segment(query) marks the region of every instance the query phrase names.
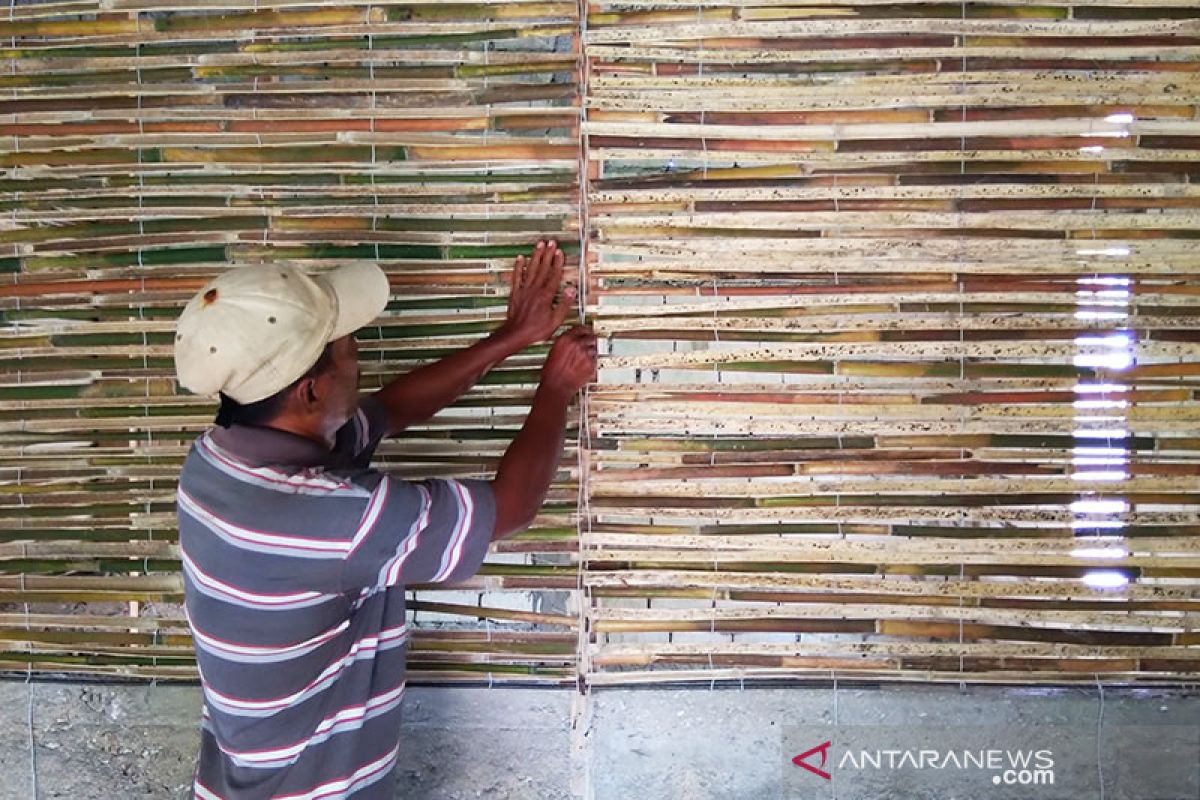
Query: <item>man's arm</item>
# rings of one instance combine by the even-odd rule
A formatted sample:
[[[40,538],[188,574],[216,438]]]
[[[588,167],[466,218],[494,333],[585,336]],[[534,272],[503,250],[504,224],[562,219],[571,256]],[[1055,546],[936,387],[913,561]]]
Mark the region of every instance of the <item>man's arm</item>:
[[[512,285],[506,321],[492,334],[471,346],[440,360],[395,378],[373,395],[388,411],[387,436],[391,436],[414,424],[424,421],[455,401],[491,369],[506,358],[535,343],[545,340],[563,323],[573,304],[576,292],[570,286],[561,291],[564,257],[554,241],[540,241],[530,257],[518,256],[513,270]]]
[[[596,368],[596,338],[588,327],[578,326],[563,333],[555,343],[548,357],[526,422],[501,459],[493,484],[496,506],[496,515],[493,536],[495,540],[524,529],[531,524],[544,501],[562,455],[568,406],[579,390],[593,378]]]

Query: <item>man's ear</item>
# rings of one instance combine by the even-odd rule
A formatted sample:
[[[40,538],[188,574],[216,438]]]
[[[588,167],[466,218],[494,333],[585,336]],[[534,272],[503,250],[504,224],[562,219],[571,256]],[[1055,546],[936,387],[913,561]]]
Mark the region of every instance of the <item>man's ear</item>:
[[[302,408],[306,411],[313,409],[318,403],[315,378],[310,377],[303,380],[297,388],[297,396]]]

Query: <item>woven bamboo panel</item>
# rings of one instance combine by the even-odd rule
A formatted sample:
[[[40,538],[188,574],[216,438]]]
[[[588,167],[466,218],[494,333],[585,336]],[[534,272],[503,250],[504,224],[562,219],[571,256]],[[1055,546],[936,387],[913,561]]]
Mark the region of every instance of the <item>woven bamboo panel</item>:
[[[583,665],[592,684],[810,676],[969,681],[1178,681],[1200,676],[1200,264],[1195,241],[1200,234],[1200,10],[1182,1],[937,3],[630,0],[591,4],[585,32],[589,311],[609,345],[600,386],[590,396],[589,492],[583,551],[591,637]]]
[[[381,262],[397,297],[379,328],[361,336],[366,387],[480,336],[502,313],[508,260],[537,235],[579,238],[581,187],[587,221],[586,305],[609,353],[589,401],[582,489],[571,452],[536,529],[506,542],[469,585],[415,596],[414,674],[428,678],[613,682],[832,675],[968,681],[1177,680],[1197,677],[1200,607],[1198,214],[1200,13],[1172,0],[1113,0],[1106,5],[1015,0],[984,5],[772,2],[592,4],[583,20],[572,3],[321,4],[243,0],[178,3],[118,1],[15,4],[0,36],[9,46],[0,121],[4,163],[0,303],[0,668],[191,678],[190,642],[179,614],[172,483],[189,440],[211,420],[211,406],[175,390],[170,359],[171,321],[186,298],[217,270],[283,259],[320,268],[363,258]],[[520,422],[542,352],[512,359],[453,409],[381,449],[381,459],[406,475],[485,475]],[[576,648],[577,555],[582,561],[588,646]],[[575,69],[581,45],[588,64],[582,90]]]
[[[14,3],[0,28],[7,66],[0,81],[0,138],[4,168],[0,247],[0,669],[192,678],[191,646],[182,617],[173,499],[177,473],[190,440],[212,420],[212,404],[177,391],[170,354],[173,320],[189,295],[220,270],[285,260],[318,270],[357,260],[377,260],[390,275],[394,298],[380,325],[359,335],[365,388],[480,337],[503,318],[511,258],[543,234],[559,237],[570,254],[578,253],[578,15],[575,3],[304,3],[245,0],[182,3],[109,1]],[[532,530],[501,545],[480,576],[450,592],[418,592],[413,602],[418,627],[410,658],[415,678],[573,680],[576,619],[531,606],[534,590],[560,599],[576,588],[573,449],[545,512]],[[488,474],[522,419],[544,351],[533,349],[510,360],[452,409],[380,449],[380,459],[406,475],[469,476]]]

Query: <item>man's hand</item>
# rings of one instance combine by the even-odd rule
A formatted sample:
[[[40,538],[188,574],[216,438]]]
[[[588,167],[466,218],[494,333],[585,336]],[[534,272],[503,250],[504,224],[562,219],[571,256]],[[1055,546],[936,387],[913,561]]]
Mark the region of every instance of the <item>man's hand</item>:
[[[576,393],[594,377],[597,364],[597,346],[595,334],[587,326],[575,326],[560,335],[552,347],[542,372],[542,377],[525,423],[502,457],[492,484],[495,494],[496,514],[493,538],[497,539],[523,529],[533,522],[545,498],[562,456],[567,412]]]
[[[562,325],[572,308],[576,295],[574,287],[562,287],[564,255],[554,240],[542,240],[537,243],[531,256],[517,256],[512,275],[512,286],[509,300],[507,318],[498,333],[514,342],[518,350],[547,339]]]
[[[572,396],[590,382],[595,377],[597,366],[597,339],[591,327],[580,325],[571,328],[560,335],[553,345],[545,363],[542,374],[542,385],[549,389],[562,392]]]
[[[564,257],[553,240],[538,242],[531,257],[518,257],[514,268],[507,320],[491,335],[469,347],[389,381],[374,397],[387,409],[388,418],[386,435],[390,436],[427,419],[459,398],[489,370],[509,356],[549,337],[563,324],[575,301],[574,287],[561,287]]]

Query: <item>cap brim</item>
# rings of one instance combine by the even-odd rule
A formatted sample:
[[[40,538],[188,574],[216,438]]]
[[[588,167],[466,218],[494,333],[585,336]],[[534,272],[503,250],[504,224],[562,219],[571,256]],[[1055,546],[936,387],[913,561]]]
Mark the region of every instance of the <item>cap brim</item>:
[[[321,278],[329,284],[337,298],[338,310],[329,341],[341,338],[367,325],[378,317],[385,308],[390,296],[390,288],[385,272],[375,264],[366,262],[348,265],[322,274]]]

